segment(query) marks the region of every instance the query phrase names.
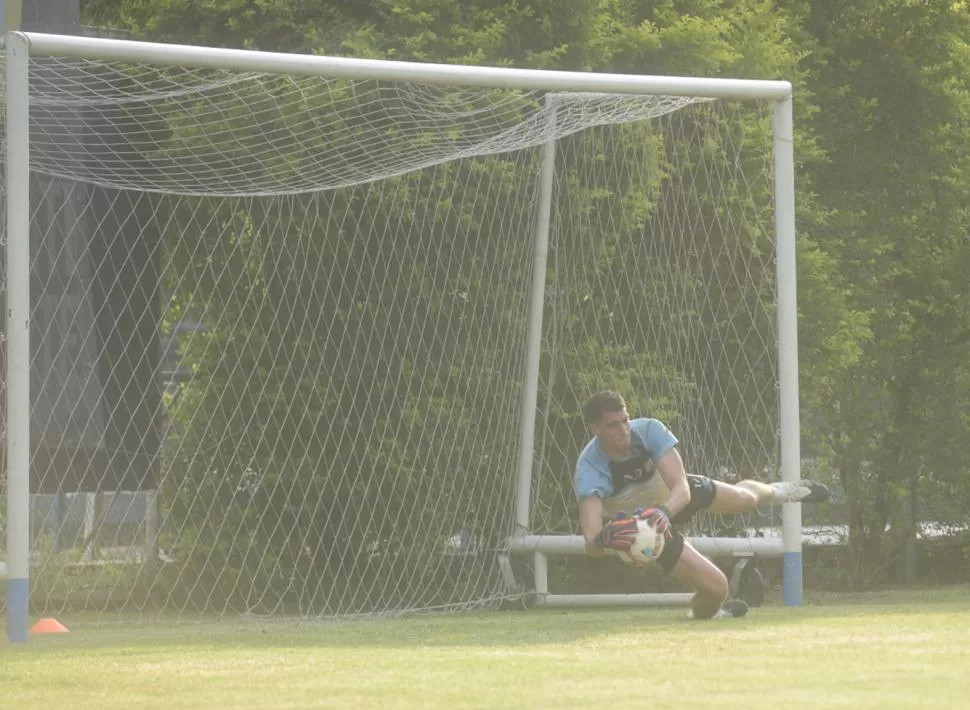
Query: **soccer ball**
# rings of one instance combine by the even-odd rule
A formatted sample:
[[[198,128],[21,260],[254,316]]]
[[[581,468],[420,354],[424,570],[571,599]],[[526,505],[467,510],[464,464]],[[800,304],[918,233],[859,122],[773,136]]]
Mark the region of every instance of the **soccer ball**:
[[[638,533],[629,551],[616,553],[624,563],[640,565],[656,561],[663,551],[665,540],[664,536],[657,533],[645,519],[638,521]]]

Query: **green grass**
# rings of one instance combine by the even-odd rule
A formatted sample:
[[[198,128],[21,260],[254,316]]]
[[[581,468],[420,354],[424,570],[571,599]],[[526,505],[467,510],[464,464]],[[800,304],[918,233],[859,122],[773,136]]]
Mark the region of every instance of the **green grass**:
[[[172,625],[149,624],[96,626],[82,619],[60,618],[72,629],[69,635],[35,637],[25,646],[0,643],[0,708],[37,709],[354,708],[592,708],[614,704],[632,708],[843,708],[970,707],[970,587],[954,587],[934,591],[895,591],[869,595],[816,597],[799,609],[770,606],[754,610],[746,619],[702,623],[686,621],[683,609],[632,609],[514,612],[335,623],[259,623],[227,622]]]

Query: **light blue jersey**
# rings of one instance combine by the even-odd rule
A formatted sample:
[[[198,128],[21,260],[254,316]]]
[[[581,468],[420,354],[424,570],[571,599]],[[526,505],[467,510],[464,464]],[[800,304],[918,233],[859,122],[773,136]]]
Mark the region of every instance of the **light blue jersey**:
[[[597,494],[604,499],[621,492],[629,486],[646,481],[654,475],[656,461],[678,444],[678,440],[661,421],[649,418],[639,418],[631,421],[630,443],[632,452],[630,456],[620,459],[609,459],[602,450],[597,439],[593,439],[586,445],[578,458],[574,480],[574,489],[578,501]]]

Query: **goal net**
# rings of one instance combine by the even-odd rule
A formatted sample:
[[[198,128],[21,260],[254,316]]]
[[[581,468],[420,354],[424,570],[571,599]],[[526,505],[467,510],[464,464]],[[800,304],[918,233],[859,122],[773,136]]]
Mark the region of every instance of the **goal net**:
[[[695,105],[651,121],[592,127],[560,141],[554,228],[547,290],[543,363],[531,529],[539,534],[578,530],[571,480],[578,453],[591,436],[581,417],[581,405],[592,393],[609,388],[623,394],[631,415],[659,418],[676,434],[687,471],[730,482],[751,478],[777,481],[779,440],[771,121],[767,106],[717,102]],[[753,523],[773,523],[770,507],[757,517],[696,515],[688,532],[697,535],[740,535]]]
[[[337,616],[497,606],[510,592],[497,559],[513,532],[534,253],[544,144],[557,141],[543,312],[541,368],[532,472],[530,526],[534,532],[573,534],[577,528],[571,481],[576,456],[587,438],[578,409],[600,387],[623,391],[634,413],[662,418],[679,435],[690,470],[718,478],[775,477],[777,413],[770,114],[767,104],[687,98],[490,89],[37,57],[31,60],[31,603],[42,616],[70,610],[108,614]],[[705,521],[708,534],[735,521]]]

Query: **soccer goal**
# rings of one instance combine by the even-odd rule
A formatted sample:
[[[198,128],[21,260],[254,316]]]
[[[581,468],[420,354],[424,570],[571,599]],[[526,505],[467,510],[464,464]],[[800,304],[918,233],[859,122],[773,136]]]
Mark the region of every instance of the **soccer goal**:
[[[15,640],[27,637],[27,603],[44,616],[70,609],[120,618],[293,614],[311,618],[492,607],[523,593],[509,576],[509,556],[532,564],[531,592],[538,604],[683,601],[655,595],[568,595],[550,588],[547,558],[582,552],[570,484],[576,456],[587,438],[578,407],[595,388],[620,389],[637,413],[664,419],[680,436],[689,470],[719,478],[799,479],[791,88],[787,82],[634,76],[421,64],[166,45],[12,32],[5,39],[6,491],[8,633]],[[773,520],[701,520],[691,534],[704,553],[785,556],[786,602],[801,602],[800,508],[786,505],[783,538],[752,532]]]

